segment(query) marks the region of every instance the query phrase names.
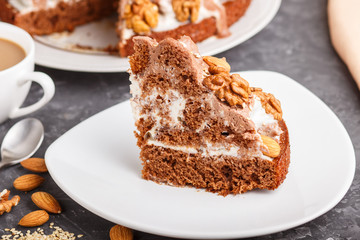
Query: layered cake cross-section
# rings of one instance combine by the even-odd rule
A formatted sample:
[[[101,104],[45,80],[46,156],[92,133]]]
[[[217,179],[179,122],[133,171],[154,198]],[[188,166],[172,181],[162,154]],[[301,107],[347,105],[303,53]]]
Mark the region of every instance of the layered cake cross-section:
[[[229,65],[226,60],[208,56],[201,57],[196,46],[189,37],[183,37],[179,40],[168,38],[159,43],[147,37],[134,37],[135,52],[130,58],[131,102],[136,128],[135,134],[141,151],[140,156],[143,165],[142,176],[145,179],[177,186],[190,186],[203,189],[223,195],[243,193],[253,189],[275,189],[285,180],[290,160],[290,150],[288,130],[282,115],[281,103],[271,94],[259,88],[249,86],[249,83],[238,74],[231,74]]]

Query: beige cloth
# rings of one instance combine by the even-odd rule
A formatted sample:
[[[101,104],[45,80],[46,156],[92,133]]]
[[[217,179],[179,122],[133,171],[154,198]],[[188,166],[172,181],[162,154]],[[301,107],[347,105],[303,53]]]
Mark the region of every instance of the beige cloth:
[[[349,69],[360,90],[360,0],[328,0],[328,17],[331,40],[333,45],[335,49],[338,53]]]

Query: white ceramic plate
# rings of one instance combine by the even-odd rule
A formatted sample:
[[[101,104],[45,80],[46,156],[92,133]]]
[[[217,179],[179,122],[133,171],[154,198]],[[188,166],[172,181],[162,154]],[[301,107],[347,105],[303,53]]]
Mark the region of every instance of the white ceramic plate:
[[[67,194],[85,208],[106,219],[138,230],[155,234],[183,238],[218,239],[248,237],[262,235],[288,229],[307,222],[323,214],[335,206],[344,196],[351,184],[355,171],[355,155],[351,141],[341,122],[327,106],[313,94],[290,78],[278,73],[262,71],[240,73],[254,86],[261,87],[266,91],[271,92],[281,101],[285,119],[289,129],[291,144],[291,161],[288,175],[283,184],[276,191],[256,190],[240,195],[223,197],[215,194],[191,188],[178,188],[143,180],[141,176],[141,164],[138,158],[139,153],[133,133],[134,125],[129,102],[121,103],[94,116],[73,128],[53,143],[46,152],[46,164],[53,179]]]
[[[126,71],[129,67],[127,58],[122,58],[105,54],[92,54],[76,51],[70,51],[76,49],[72,46],[79,44],[83,46],[92,45],[96,47],[100,46],[104,46],[103,37],[105,36],[109,43],[104,44],[113,44],[116,40],[115,31],[108,33],[109,23],[105,20],[97,23],[92,23],[79,27],[72,34],[56,34],[45,37],[35,37],[36,52],[35,57],[35,62],[40,65],[59,69],[75,71],[96,72],[115,72]],[[263,29],[273,18],[277,12],[281,4],[281,0],[253,0],[244,16],[229,29],[233,33],[229,38],[220,39],[212,37],[198,44],[201,55],[213,55],[229,49],[241,43],[250,38]]]

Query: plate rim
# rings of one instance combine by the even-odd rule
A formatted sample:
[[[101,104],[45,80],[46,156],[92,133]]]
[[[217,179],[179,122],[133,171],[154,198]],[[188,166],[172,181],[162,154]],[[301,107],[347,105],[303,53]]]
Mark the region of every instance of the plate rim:
[[[247,71],[235,72],[242,74],[256,74],[261,73],[272,74],[287,78],[293,81],[291,82],[311,94],[316,100],[327,112],[331,114],[333,119],[337,122],[337,124],[345,134],[346,138],[345,140],[347,145],[351,151],[349,154],[350,158],[349,159],[349,169],[351,169],[351,174],[347,175],[345,180],[346,184],[344,184],[337,195],[330,201],[322,209],[311,214],[296,221],[292,221],[289,223],[276,226],[265,227],[255,233],[251,230],[245,231],[241,231],[241,235],[239,235],[239,231],[234,231],[225,233],[220,231],[216,236],[213,232],[209,235],[201,233],[181,233],[166,230],[166,229],[150,226],[139,225],[130,221],[120,221],[113,216],[103,213],[99,210],[87,205],[82,199],[65,187],[62,186],[62,184],[56,176],[54,179],[54,173],[50,163],[49,166],[49,173],[57,185],[71,198],[86,209],[107,220],[124,225],[133,229],[162,236],[191,239],[195,238],[198,239],[228,239],[252,237],[261,236],[287,230],[301,225],[313,220],[318,217],[324,214],[336,206],[346,194],[349,190],[354,178],[356,170],[356,159],[354,146],[348,133],[345,127],[335,113],[318,97],[309,90],[293,79],[281,73],[269,71],[254,70],[256,71]],[[92,116],[70,129],[50,145],[45,154],[45,160],[48,166],[49,159],[48,156],[57,141],[61,138],[87,121],[91,120],[93,117],[98,116],[107,111],[109,111],[122,105],[128,104],[129,100],[126,100],[102,111]]]
[[[115,67],[113,66],[107,66],[105,69],[104,66],[93,66],[89,67],[82,65],[81,66],[75,65],[67,65],[63,63],[48,61],[49,59],[45,58],[45,59],[37,54],[39,48],[46,52],[50,51],[53,54],[66,54],[67,59],[73,57],[77,56],[82,55],[87,58],[92,60],[101,62],[99,57],[104,57],[109,58],[114,56],[110,55],[92,55],[76,52],[74,52],[49,46],[34,39],[35,43],[35,63],[38,65],[50,68],[69,71],[92,72],[112,73],[119,72],[125,72],[129,69],[129,65],[122,63]],[[271,6],[268,11],[268,13],[264,19],[261,19],[260,23],[253,28],[245,34],[226,45],[218,46],[210,50],[204,52],[202,55],[214,55],[223,52],[232,48],[248,40],[254,36],[267,26],[274,18],[279,10],[282,0],[272,0]],[[127,58],[119,58],[120,62]],[[203,42],[207,43],[205,39]]]

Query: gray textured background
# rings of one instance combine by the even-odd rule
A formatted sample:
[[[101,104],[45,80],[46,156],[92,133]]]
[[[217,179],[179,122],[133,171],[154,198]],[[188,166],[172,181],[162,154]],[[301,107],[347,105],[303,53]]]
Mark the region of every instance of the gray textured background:
[[[349,133],[353,142],[358,162],[360,151],[360,94],[350,74],[331,46],[329,38],[325,0],[310,1],[300,0],[283,0],[280,10],[274,20],[262,31],[251,39],[236,47],[217,56],[225,56],[232,66],[232,71],[253,70],[266,70],[277,71],[289,76],[309,89],[329,106],[340,119]],[[130,98],[128,75],[124,73],[88,73],[72,72],[52,69],[37,66],[36,70],[46,72],[54,79],[56,86],[56,94],[53,100],[44,108],[30,116],[38,118],[43,122],[46,129],[46,136],[42,146],[35,156],[43,157],[48,146],[69,129],[96,113]],[[266,236],[254,238],[259,240],[272,239],[300,239],[304,240],[315,239],[325,239],[329,240],[344,239],[360,239],[360,190],[359,167],[357,167],[354,181],[347,194],[339,204],[327,213],[310,222],[290,230]],[[53,181],[48,174],[42,174],[47,180],[40,189],[51,193],[60,201],[64,211],[61,215],[51,215],[50,221],[63,228],[76,234],[84,234],[84,239],[108,239],[108,232],[113,224],[89,212],[70,199]],[[31,192],[27,194],[17,192],[11,185],[15,178],[28,172],[19,165],[0,170],[0,190],[7,188],[11,190],[13,194],[20,194],[22,198],[20,205],[14,208],[11,213],[0,216],[0,236],[4,233],[3,229],[15,227],[21,216],[37,208],[30,201]],[[6,132],[19,119],[6,122],[0,126],[0,140],[2,140]],[[36,101],[43,92],[36,86],[31,89],[31,97],[27,100],[27,104]],[[140,232],[135,232],[135,239],[170,239]]]

